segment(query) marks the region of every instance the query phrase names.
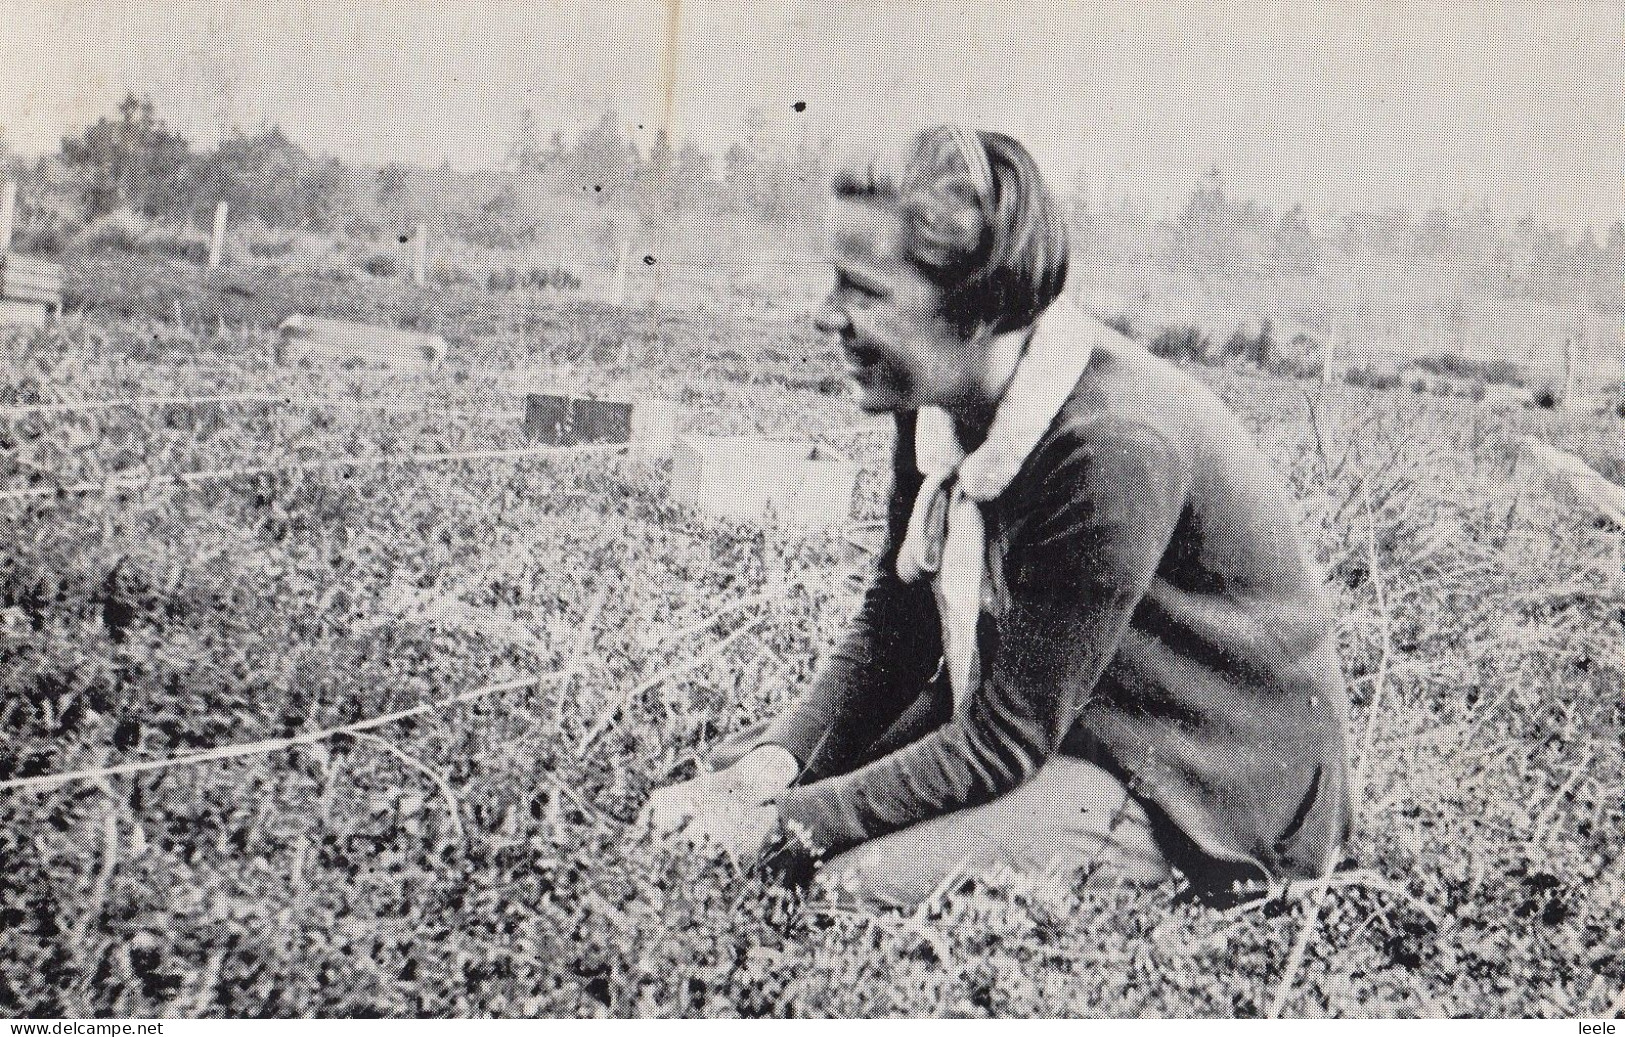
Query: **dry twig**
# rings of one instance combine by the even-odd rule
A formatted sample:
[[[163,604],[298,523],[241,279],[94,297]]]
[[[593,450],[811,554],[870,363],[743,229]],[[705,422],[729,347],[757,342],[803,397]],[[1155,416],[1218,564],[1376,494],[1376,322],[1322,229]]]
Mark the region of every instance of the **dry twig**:
[[[355,739],[374,745],[395,757],[410,768],[425,776],[437,786],[447,804],[456,838],[460,842],[464,841],[465,833],[461,820],[460,802],[445,777],[417,759],[381,737],[365,733],[358,733],[353,735]]]
[[[748,620],[710,648],[694,657],[662,670],[650,678],[617,697],[614,701],[608,704],[598,720],[583,739],[576,753],[577,760],[584,759],[597,739],[611,727],[625,706],[642,694],[677,676],[705,665],[765,620],[764,614]]]
[[[340,735],[355,734],[455,705],[467,703],[500,692],[534,685],[548,680],[565,679],[572,675],[567,669],[509,681],[490,684],[444,699],[349,724],[288,737],[227,746],[171,758],[0,781],[0,791],[28,789],[51,789],[79,781],[88,781],[115,775],[133,774],[269,753],[299,745],[310,744]]]
[[[1321,884],[1317,888],[1307,916],[1294,941],[1266,1015],[1270,1019],[1278,1019],[1303,963],[1309,938],[1318,926],[1321,911],[1327,892],[1327,887]]]

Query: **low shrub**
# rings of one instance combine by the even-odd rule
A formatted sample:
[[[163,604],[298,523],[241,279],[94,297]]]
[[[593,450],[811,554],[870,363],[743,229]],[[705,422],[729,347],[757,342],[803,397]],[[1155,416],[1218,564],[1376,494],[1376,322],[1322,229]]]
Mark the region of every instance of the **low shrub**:
[[[1561,392],[1549,383],[1536,389],[1531,398],[1530,405],[1539,409],[1555,409],[1563,402]]]
[[[1166,326],[1147,343],[1147,347],[1154,355],[1167,359],[1178,361],[1186,360],[1205,361],[1209,354],[1211,339],[1205,331],[1194,326]]]
[[[124,208],[90,223],[75,236],[73,243],[78,249],[90,252],[116,252],[144,256],[161,256],[199,265],[206,263],[209,256],[209,242],[188,228],[152,223],[133,211]]]
[[[127,209],[121,209],[96,219],[84,227],[76,237],[75,243],[79,248],[94,251],[114,251],[130,253],[141,253],[142,241],[147,231],[147,223],[139,214]]]
[[[1128,338],[1138,340],[1139,336],[1134,318],[1127,313],[1108,314],[1098,316],[1102,323]]]
[[[1431,374],[1460,378],[1478,378],[1489,384],[1523,385],[1523,374],[1519,365],[1506,360],[1485,361],[1473,359],[1454,352],[1418,357],[1413,362],[1416,367]]]
[[[522,288],[538,290],[576,290],[582,285],[579,276],[567,268],[555,266],[546,268],[534,267],[522,272],[510,267],[492,271],[487,278],[487,288],[493,292],[511,292]]]
[[[231,239],[251,257],[260,260],[276,260],[286,258],[296,249],[300,240],[295,233],[281,228],[274,228],[258,223],[246,223],[231,230]]]
[[[1368,364],[1347,369],[1344,374],[1344,381],[1349,385],[1377,390],[1386,390],[1394,388],[1400,384],[1400,378],[1397,373],[1380,369]]]
[[[575,290],[581,287],[581,280],[572,270],[557,266],[548,268],[533,268],[526,273],[525,286],[531,288],[557,290]]]
[[[145,238],[146,252],[201,266],[207,264],[210,256],[210,245],[208,241],[189,235],[185,231],[164,227],[154,227]]]
[[[474,275],[464,268],[458,265],[441,262],[435,264],[429,272],[429,279],[431,284],[437,287],[465,287],[477,285],[477,281]]]
[[[373,277],[396,277],[399,272],[399,262],[395,257],[384,253],[375,253],[364,260],[362,264],[362,270]]]
[[[1320,368],[1318,362],[1313,362],[1305,358],[1299,358],[1275,354],[1262,365],[1262,370],[1275,377],[1300,380],[1320,377]]]

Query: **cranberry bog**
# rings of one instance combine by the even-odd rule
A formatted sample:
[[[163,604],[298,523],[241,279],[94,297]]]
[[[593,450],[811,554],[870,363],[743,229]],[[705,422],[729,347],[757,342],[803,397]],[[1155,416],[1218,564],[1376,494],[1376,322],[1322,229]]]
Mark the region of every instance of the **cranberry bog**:
[[[1201,369],[1288,474],[1340,604],[1338,637],[1355,704],[1350,741],[1360,783],[1357,834],[1332,878],[1224,910],[1176,902],[1168,889],[1043,894],[998,880],[969,880],[910,914],[867,913],[804,900],[750,870],[652,844],[629,825],[651,788],[689,775],[708,745],[794,694],[838,636],[873,566],[891,430],[846,403],[833,356],[783,315],[463,300],[463,326],[439,326],[447,301],[408,300],[454,347],[441,366],[414,373],[338,363],[273,364],[263,346],[281,313],[189,310],[176,299],[231,304],[254,286],[208,294],[156,284],[84,307],[56,328],[0,338],[0,510],[0,1009],[25,1016],[945,1015],[1076,1016],[1606,1016],[1624,1010],[1625,583],[1619,529],[1548,498],[1510,446],[1528,434],[1601,465],[1625,455],[1619,420]],[[828,530],[791,530],[698,516],[668,499],[669,465],[616,450],[539,452],[523,432],[524,392],[558,382],[679,402],[682,432],[812,438],[861,466],[852,523]],[[369,316],[411,325],[391,302]]]

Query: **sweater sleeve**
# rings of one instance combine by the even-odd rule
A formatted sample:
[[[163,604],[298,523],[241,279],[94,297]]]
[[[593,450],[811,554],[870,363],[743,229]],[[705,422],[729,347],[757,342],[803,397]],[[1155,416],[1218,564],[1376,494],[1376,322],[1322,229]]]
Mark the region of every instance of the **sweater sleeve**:
[[[1144,425],[1117,422],[1064,431],[1042,449],[1037,471],[1044,472],[1032,497],[1031,512],[1010,546],[1006,566],[1010,601],[994,656],[963,710],[925,737],[856,771],[789,790],[777,798],[782,816],[800,825],[817,848],[829,854],[936,816],[988,802],[1024,783],[1058,748],[1116,651],[1124,630],[1157,569],[1183,509],[1189,482],[1188,468],[1161,434]]]
[[[886,539],[861,607],[844,637],[823,662],[806,691],[736,753],[741,756],[759,745],[776,744],[788,750],[801,766],[802,780],[810,780],[839,769],[884,732],[918,697],[941,655],[940,631],[928,584],[905,585],[895,573],[896,560],[921,479],[914,464],[914,414],[899,414],[893,462],[893,484],[889,495]]]

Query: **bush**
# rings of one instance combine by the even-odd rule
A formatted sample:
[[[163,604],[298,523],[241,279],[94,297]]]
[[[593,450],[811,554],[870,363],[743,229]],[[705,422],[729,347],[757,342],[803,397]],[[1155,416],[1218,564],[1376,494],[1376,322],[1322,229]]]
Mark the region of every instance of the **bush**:
[[[1138,340],[1138,331],[1133,317],[1126,313],[1119,313],[1114,315],[1103,315],[1098,318],[1108,327],[1128,338]]]
[[[396,277],[399,272],[399,262],[393,255],[378,253],[370,256],[363,262],[362,268],[366,273],[375,277]]]
[[[128,209],[121,209],[93,221],[76,236],[75,245],[92,252],[113,251],[136,255],[158,255],[201,265],[208,261],[210,243],[182,228],[152,224],[138,214]]]
[[[1298,379],[1319,378],[1319,364],[1305,359],[1296,358],[1276,353],[1261,369],[1275,377],[1290,379]]]
[[[1410,384],[1410,388],[1412,392],[1419,395],[1426,394],[1429,388],[1429,384],[1425,378],[1416,378]]]
[[[150,228],[144,240],[144,249],[147,253],[160,255],[201,266],[207,264],[210,254],[210,243],[181,229],[164,226],[155,226]]]
[[[1227,359],[1238,360],[1242,359],[1249,355],[1252,339],[1243,328],[1238,327],[1228,339],[1223,349],[1223,354]]]
[[[1194,326],[1181,327],[1169,326],[1162,329],[1147,345],[1150,352],[1159,357],[1176,361],[1188,360],[1205,361],[1212,342],[1206,332]]]
[[[1479,380],[1475,380],[1472,384],[1462,391],[1461,395],[1475,402],[1481,402],[1485,400],[1487,396],[1487,387],[1485,381]]]
[[[1262,323],[1258,334],[1252,341],[1248,356],[1254,364],[1263,369],[1268,369],[1275,352],[1272,321],[1266,318]]]
[[[1471,359],[1458,353],[1451,352],[1443,354],[1417,357],[1414,361],[1415,366],[1431,374],[1461,378],[1477,378],[1489,384],[1522,385],[1523,380],[1521,368],[1516,364],[1505,360],[1483,361]]]
[[[47,257],[57,257],[65,253],[82,229],[57,214],[46,212],[29,219],[15,234],[13,248],[17,252]]]
[[[234,243],[239,244],[253,259],[272,260],[285,258],[294,251],[298,242],[297,235],[284,229],[269,227],[263,224],[255,222],[243,224],[230,232]]]
[[[510,292],[522,288],[538,290],[574,290],[581,286],[580,278],[570,269],[555,266],[546,268],[532,268],[522,273],[510,267],[491,272],[487,279],[488,289],[493,292]]]
[[[575,273],[565,268],[556,266],[547,268],[532,268],[526,273],[524,283],[527,288],[557,290],[574,290],[580,288],[582,282]]]
[[[147,228],[146,220],[130,209],[120,209],[99,218],[86,225],[78,234],[75,243],[79,248],[94,251],[114,251],[139,254]]]
[[[1535,391],[1530,402],[1532,406],[1541,409],[1555,409],[1562,403],[1562,395],[1554,386],[1547,384],[1540,387]]]
[[[1391,389],[1400,384],[1400,378],[1397,373],[1381,370],[1369,364],[1347,369],[1344,375],[1344,381],[1349,385],[1377,390]]]
[[[477,284],[475,277],[461,266],[441,262],[436,264],[429,270],[429,279],[431,284],[438,287],[460,287],[473,286]]]

